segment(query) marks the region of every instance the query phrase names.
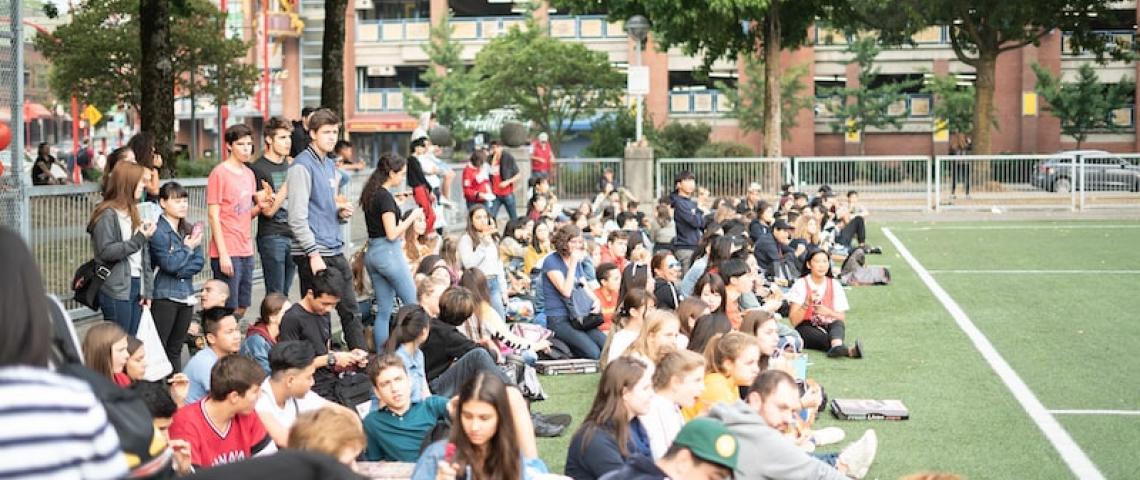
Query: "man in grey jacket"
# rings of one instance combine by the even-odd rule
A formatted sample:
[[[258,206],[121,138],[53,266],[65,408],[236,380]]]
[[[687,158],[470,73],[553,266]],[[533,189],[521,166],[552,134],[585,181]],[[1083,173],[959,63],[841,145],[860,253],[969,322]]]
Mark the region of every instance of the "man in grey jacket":
[[[809,454],[781,433],[794,421],[800,409],[800,394],[793,377],[780,370],[769,370],[759,375],[751,386],[746,401],[739,401],[734,404],[720,404],[713,407],[708,416],[722,421],[741,444],[742,451],[748,453],[739,457],[735,472],[735,479],[828,480],[861,479],[866,475],[876,453],[877,441],[873,430],[868,430],[862,439],[852,444],[840,454],[834,467]]]
[[[352,286],[352,273],[343,251],[345,245],[342,226],[351,216],[354,210],[351,202],[337,193],[336,161],[331,157],[339,132],[340,118],[329,109],[319,109],[307,118],[307,127],[312,140],[306,149],[297,155],[289,169],[286,182],[288,194],[288,222],[293,238],[291,253],[296,266],[302,295],[311,289],[313,275],[327,269],[334,273],[341,285]],[[340,300],[336,308],[349,349],[367,350],[359,308],[354,290],[350,287],[342,290]]]

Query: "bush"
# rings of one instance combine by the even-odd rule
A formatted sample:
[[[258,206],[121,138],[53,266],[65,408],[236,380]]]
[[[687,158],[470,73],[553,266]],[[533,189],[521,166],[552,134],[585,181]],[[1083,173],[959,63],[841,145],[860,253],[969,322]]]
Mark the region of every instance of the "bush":
[[[711,128],[708,124],[700,123],[688,123],[670,122],[661,129],[655,132],[650,137],[650,141],[655,151],[654,156],[658,158],[693,158],[699,148],[707,144]]]
[[[176,161],[175,178],[203,178],[208,177],[209,173],[217,163],[211,159],[200,159],[195,161],[191,161],[186,154],[180,154]]]
[[[589,133],[590,143],[583,152],[586,156],[595,158],[618,157],[624,156],[625,143],[634,137],[636,128],[634,116],[627,109],[619,109],[613,113],[605,116],[593,122]]]
[[[696,158],[722,158],[751,157],[755,155],[754,150],[750,147],[743,144],[732,142],[713,142],[700,147],[695,153]]]

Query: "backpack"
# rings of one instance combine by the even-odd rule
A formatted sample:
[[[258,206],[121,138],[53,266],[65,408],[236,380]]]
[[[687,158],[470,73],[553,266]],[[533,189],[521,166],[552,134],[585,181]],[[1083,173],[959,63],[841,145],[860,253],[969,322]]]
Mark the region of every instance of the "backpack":
[[[99,292],[104,282],[111,272],[111,267],[103,265],[92,259],[79,266],[73,277],[71,287],[74,294],[73,299],[80,304],[89,308],[94,311],[99,311]]]
[[[857,286],[890,285],[891,281],[891,276],[889,271],[886,267],[880,266],[865,266],[865,253],[862,247],[854,249],[845,260],[842,265],[839,279],[844,285]]]
[[[175,478],[171,451],[160,433],[154,430],[152,417],[144,400],[133,390],[121,388],[110,380],[83,365],[76,333],[70,319],[57,299],[53,297],[49,299],[49,308],[53,325],[52,352],[51,361],[58,373],[80,380],[89,385],[94,395],[103,406],[109,422],[118,435],[121,448],[131,472],[129,478],[166,479]]]

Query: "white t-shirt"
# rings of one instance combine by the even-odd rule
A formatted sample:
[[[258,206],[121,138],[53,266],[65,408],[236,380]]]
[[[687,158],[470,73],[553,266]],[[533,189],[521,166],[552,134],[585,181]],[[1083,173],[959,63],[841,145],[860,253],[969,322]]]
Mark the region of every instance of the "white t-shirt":
[[[671,400],[655,393],[652,397],[649,412],[639,418],[648,435],[652,454],[654,459],[660,459],[666,452],[676,436],[684,425],[685,421],[680,408]]]
[[[785,297],[788,303],[806,304],[807,287],[805,282],[812,282],[811,287],[813,297],[820,300],[824,297],[826,282],[818,285],[811,281],[811,277],[807,276],[796,280]],[[833,278],[826,280],[831,282],[832,300],[832,304],[831,309],[837,312],[844,312],[849,310],[849,305],[843,288],[839,281]]]
[[[298,414],[321,409],[325,406],[328,402],[310,390],[301,398],[297,399],[291,398],[287,399],[283,409],[277,406],[269,377],[262,384],[255,408],[257,412],[271,414],[284,429],[288,430],[294,423]]]
[[[125,242],[130,240],[134,234],[131,219],[128,213],[117,210],[115,210],[121,234],[121,240]],[[131,277],[141,277],[142,273],[142,252],[140,250],[133,253],[128,256]]]
[[[608,353],[607,363],[612,362],[623,355],[626,351],[638,337],[639,333],[622,329],[612,334],[613,336]]]

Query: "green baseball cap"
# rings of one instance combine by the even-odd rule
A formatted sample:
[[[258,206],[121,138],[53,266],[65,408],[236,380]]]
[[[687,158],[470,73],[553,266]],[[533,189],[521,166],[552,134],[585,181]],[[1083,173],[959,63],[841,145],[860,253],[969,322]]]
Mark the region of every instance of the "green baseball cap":
[[[685,447],[691,451],[693,455],[705,461],[726,467],[735,470],[736,468],[739,449],[736,437],[732,435],[724,424],[717,420],[706,417],[699,417],[687,422],[674,439],[673,444]]]

